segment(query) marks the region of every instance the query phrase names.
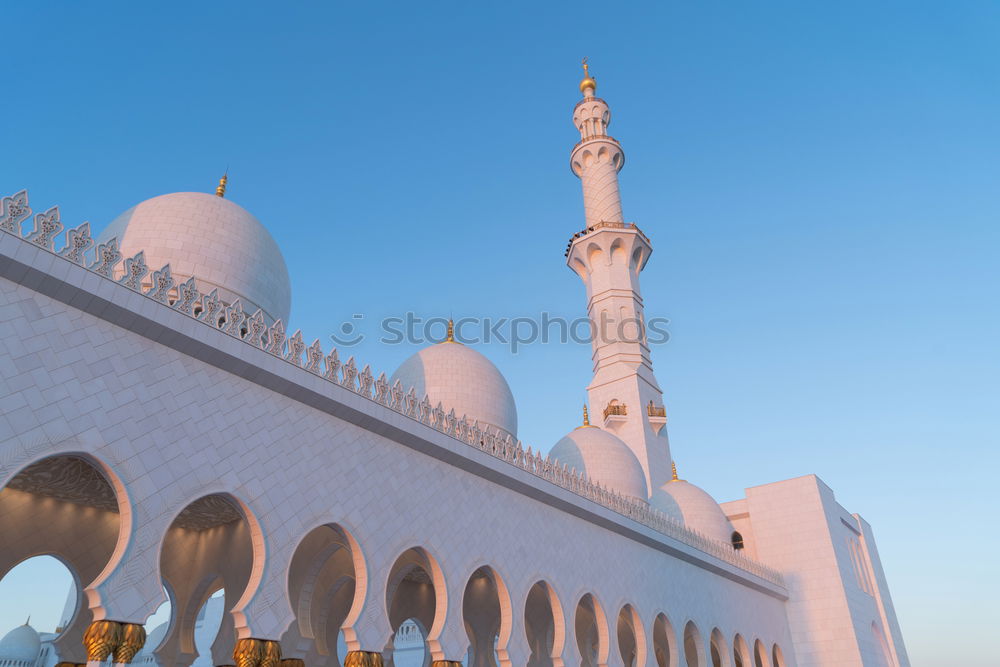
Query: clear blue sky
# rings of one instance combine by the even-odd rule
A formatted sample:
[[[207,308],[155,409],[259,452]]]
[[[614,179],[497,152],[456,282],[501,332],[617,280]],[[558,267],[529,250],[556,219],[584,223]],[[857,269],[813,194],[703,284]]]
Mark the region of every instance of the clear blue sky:
[[[397,313],[515,316],[583,314],[583,287],[562,262],[566,239],[583,225],[579,182],[568,170],[568,152],[578,137],[570,122],[582,56],[588,55],[628,159],[621,176],[625,215],[652,236],[655,251],[642,279],[648,315],[670,318],[672,340],[654,350],[655,369],[666,394],[673,450],[684,476],[723,500],[740,497],[745,487],[814,472],[834,488],[841,503],[872,522],[914,666],[995,665],[995,651],[981,642],[1000,622],[994,561],[1000,545],[995,526],[1000,364],[997,255],[1000,238],[1000,5],[990,2],[846,2],[594,4],[514,3],[23,3],[5,6],[3,141],[0,187],[6,194],[27,186],[36,207],[59,204],[68,223],[89,219],[97,229],[143,198],[178,190],[210,191],[228,164],[231,198],[258,216],[275,235],[291,268],[294,327],[323,338],[356,312],[369,324]],[[523,440],[545,450],[577,422],[591,366],[587,346],[532,346],[515,355],[499,345],[480,347],[505,373],[517,398]],[[357,358],[389,372],[416,348],[367,342],[356,349]],[[23,606],[0,599],[0,632],[23,619]]]

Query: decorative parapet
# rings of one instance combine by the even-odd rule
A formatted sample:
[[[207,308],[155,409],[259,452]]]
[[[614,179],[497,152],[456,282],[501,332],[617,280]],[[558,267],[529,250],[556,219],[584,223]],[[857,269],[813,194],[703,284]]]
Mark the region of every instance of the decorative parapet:
[[[141,279],[149,272],[142,252],[130,258],[124,259],[116,238],[100,245],[92,253],[90,262],[85,256],[94,244],[87,222],[69,231],[64,247],[57,252],[54,248],[55,237],[63,230],[57,207],[35,215],[35,228],[26,238],[22,233],[22,224],[31,214],[26,190],[0,200],[0,230],[30,242],[66,261],[77,264],[109,280],[114,280],[115,268],[124,260],[123,275],[119,283],[159,303],[223,332],[307,372],[369,399],[481,451],[669,537],[779,586],[785,585],[779,572],[746,556],[728,543],[714,540],[688,527],[640,500],[621,494],[598,483],[513,439],[510,434],[483,426],[464,415],[460,418],[440,404],[433,406],[428,395],[418,400],[413,386],[406,390],[398,381],[390,386],[383,372],[376,378],[368,365],[360,372],[353,357],[342,364],[336,349],[325,355],[318,339],[307,347],[300,331],[286,338],[284,324],[279,320],[267,328],[260,309],[248,316],[238,300],[228,305],[219,300],[216,289],[206,295],[199,291],[195,277],[175,285],[168,265],[154,271],[152,285],[144,290]]]

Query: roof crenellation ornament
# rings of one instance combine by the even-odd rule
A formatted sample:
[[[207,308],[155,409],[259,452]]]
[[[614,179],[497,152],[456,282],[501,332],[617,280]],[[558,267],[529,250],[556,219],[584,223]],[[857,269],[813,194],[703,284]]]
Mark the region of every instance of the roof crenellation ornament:
[[[439,431],[460,439],[491,455],[670,537],[775,584],[784,585],[780,573],[722,542],[710,538],[645,503],[613,491],[558,463],[505,434],[489,429],[479,432],[478,425],[463,417],[460,427],[453,408],[446,413],[440,402],[434,408],[426,395],[417,403],[414,387],[405,392],[400,382],[390,388],[383,372],[375,383],[375,397],[370,394],[371,385],[364,379],[359,393],[357,365],[352,357],[342,366],[335,347],[325,358],[324,378],[409,416]],[[153,287],[143,293],[141,281],[148,272],[143,252],[125,260],[124,275],[118,283],[171,308],[170,300],[176,296],[172,308],[217,329],[222,325],[227,333],[273,356],[301,367],[304,345],[300,330],[290,339],[287,355],[284,323],[279,319],[264,332],[263,313],[259,310],[247,319],[238,300],[227,306],[219,299],[217,289],[206,295],[200,294],[195,277],[177,285],[160,289],[169,275],[169,264],[154,274]],[[112,280],[122,258],[116,238],[97,246],[90,264],[84,255],[89,248],[74,249],[84,236],[86,223],[66,233],[66,246],[58,252],[54,250],[54,238],[63,227],[42,229],[36,217],[36,228],[26,239],[18,225],[30,215],[26,190],[0,200],[0,230],[29,242],[87,270]],[[305,370],[319,374],[318,359],[323,353],[317,339],[310,347]],[[363,378],[371,377],[371,369],[366,365]],[[676,465],[672,463],[674,481],[678,481]],[[54,208],[41,215],[49,216],[58,210]],[[219,315],[225,308],[225,320]],[[338,370],[343,376],[338,383]]]

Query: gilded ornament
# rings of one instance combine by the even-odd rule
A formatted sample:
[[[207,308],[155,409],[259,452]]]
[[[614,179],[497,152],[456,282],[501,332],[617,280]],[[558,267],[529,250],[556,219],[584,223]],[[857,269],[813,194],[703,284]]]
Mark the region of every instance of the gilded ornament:
[[[381,654],[376,652],[360,651],[352,651],[347,654],[344,663],[344,667],[383,667],[383,662]]]
[[[107,620],[93,621],[85,632],[83,638],[83,644],[86,649],[88,661],[103,662],[118,646],[121,642],[122,634],[122,627],[119,622]]]
[[[582,62],[584,73],[584,78],[580,83],[580,89],[581,93],[585,93],[586,89],[589,88],[596,92],[597,82],[589,75],[589,65],[585,57]]]
[[[303,659],[297,659],[288,658],[280,660],[280,667],[306,667]]]
[[[281,649],[279,641],[264,640],[262,643],[262,654],[259,667],[279,667],[281,660]]]
[[[234,649],[233,658],[235,663],[235,667],[259,667],[264,652],[263,641],[258,639],[247,638],[238,640]]]
[[[140,624],[126,623],[121,623],[121,642],[114,651],[113,663],[129,664],[134,657],[142,648],[146,639],[146,632],[144,626]]]

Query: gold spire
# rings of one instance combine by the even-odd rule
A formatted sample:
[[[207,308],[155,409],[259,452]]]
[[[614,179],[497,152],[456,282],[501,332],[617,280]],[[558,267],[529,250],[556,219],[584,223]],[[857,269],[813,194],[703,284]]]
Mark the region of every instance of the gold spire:
[[[448,320],[447,332],[445,342],[449,342],[452,343],[456,342],[454,338],[454,324],[452,319]]]
[[[216,195],[221,198],[225,196],[225,193],[228,180],[228,169],[220,180],[219,184],[216,189]]]
[[[670,481],[683,481],[679,479],[677,470],[676,463],[672,461],[671,463],[672,467],[672,480]]]
[[[596,93],[597,82],[589,75],[589,67],[588,60],[585,56],[582,61],[582,64],[584,72],[584,77],[579,86],[581,93],[586,94],[586,89],[589,88],[592,90],[591,94]]]
[[[583,426],[590,426],[589,419],[588,411],[588,407],[585,403],[583,406]]]

